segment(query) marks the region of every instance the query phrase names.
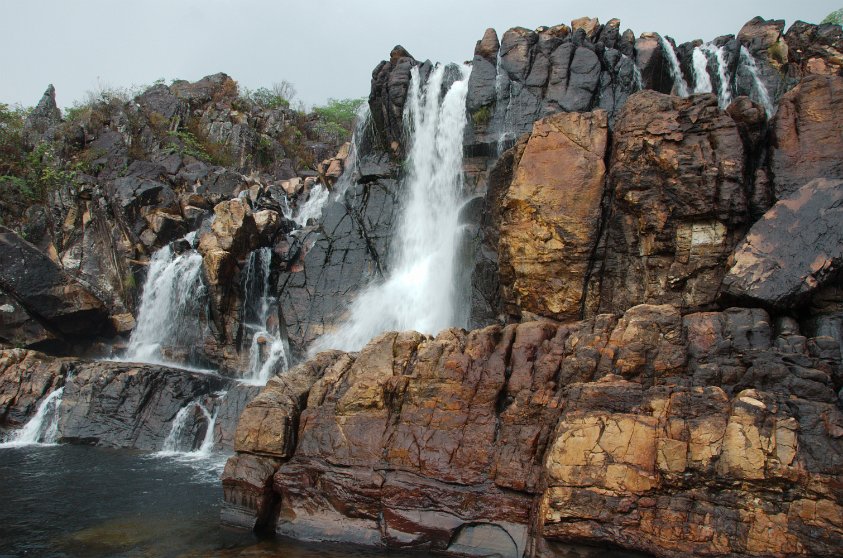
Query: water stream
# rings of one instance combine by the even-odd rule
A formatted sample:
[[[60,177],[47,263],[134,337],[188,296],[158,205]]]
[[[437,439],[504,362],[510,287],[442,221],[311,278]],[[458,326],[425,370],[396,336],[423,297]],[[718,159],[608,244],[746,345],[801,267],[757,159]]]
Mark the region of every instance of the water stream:
[[[65,387],[60,387],[52,392],[41,401],[34,416],[21,428],[13,433],[10,440],[0,443],[0,448],[21,447],[33,445],[52,445],[56,443],[57,439],[59,416],[59,411]]]
[[[176,254],[171,243],[154,253],[149,264],[137,316],[137,324],[130,337],[125,357],[127,361],[179,366],[183,364],[167,358],[163,351],[167,348],[175,348],[189,352],[202,337],[204,318],[207,306],[207,290],[202,279],[202,256],[192,248]],[[184,239],[192,245],[196,233],[190,233]]]
[[[705,53],[701,47],[695,47],[692,56],[695,83],[694,90],[694,94],[707,93],[711,93],[713,89],[711,80],[707,69],[708,59]]]
[[[688,86],[683,77],[678,58],[672,44],[663,37],[659,36],[659,40],[663,51],[667,57],[669,65],[669,70],[674,83],[674,89],[677,95],[681,97],[688,97],[689,93]]]
[[[766,87],[760,77],[755,59],[745,46],[741,46],[740,53],[740,59],[741,63],[746,69],[753,83],[752,90],[749,97],[763,106],[768,118],[771,118],[775,112],[775,108]]]
[[[346,320],[338,329],[321,337],[314,345],[314,351],[327,349],[358,350],[380,332],[414,330],[433,335],[446,327],[467,325],[456,323],[459,311],[455,294],[461,287],[455,285],[455,262],[459,240],[458,214],[463,193],[462,146],[463,131],[466,123],[465,102],[470,69],[465,66],[449,67],[459,75],[443,97],[442,88],[448,67],[437,64],[425,84],[421,82],[418,69],[413,67],[404,118],[409,137],[408,171],[402,187],[406,198],[396,236],[390,271],[383,282],[370,286],[352,303]]]

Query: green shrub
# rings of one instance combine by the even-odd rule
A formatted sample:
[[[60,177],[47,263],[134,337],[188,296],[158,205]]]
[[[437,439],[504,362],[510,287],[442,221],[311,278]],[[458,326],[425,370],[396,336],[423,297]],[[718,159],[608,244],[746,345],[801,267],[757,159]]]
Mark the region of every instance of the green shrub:
[[[826,24],[835,24],[843,26],[843,7],[829,14],[821,23]]]
[[[472,121],[476,124],[480,125],[484,125],[488,124],[492,116],[492,112],[489,106],[484,106],[471,113]]]
[[[238,106],[250,103],[254,104],[263,109],[289,109],[296,94],[295,88],[290,82],[282,81],[283,82],[273,84],[271,88],[262,87],[255,90],[251,90],[243,88],[238,101],[237,105],[233,104],[233,107],[238,110],[244,110]]]
[[[329,98],[327,105],[314,107],[313,112],[318,118],[317,128],[321,133],[332,137],[335,141],[340,142],[348,141],[352,133],[357,113],[362,104],[367,100],[365,98],[349,99],[337,99]]]

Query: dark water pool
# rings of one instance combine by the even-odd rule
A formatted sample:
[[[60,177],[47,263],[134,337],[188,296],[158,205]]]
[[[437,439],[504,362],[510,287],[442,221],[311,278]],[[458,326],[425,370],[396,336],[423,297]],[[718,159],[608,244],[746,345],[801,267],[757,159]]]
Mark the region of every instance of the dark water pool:
[[[221,490],[218,479],[223,461],[220,457],[194,460],[80,446],[0,448],[0,558],[13,556],[87,558],[110,557],[192,557],[377,558],[427,558],[429,553],[384,552],[344,545],[304,544],[286,540],[261,540],[249,532],[222,527],[219,523]],[[632,555],[613,551],[567,547],[559,555],[580,558],[620,558]]]

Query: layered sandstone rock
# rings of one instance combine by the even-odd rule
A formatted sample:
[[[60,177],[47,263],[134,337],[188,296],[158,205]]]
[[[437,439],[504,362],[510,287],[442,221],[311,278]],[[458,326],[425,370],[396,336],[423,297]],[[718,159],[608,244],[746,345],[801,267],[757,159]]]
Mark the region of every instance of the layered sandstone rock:
[[[713,305],[724,272],[726,259],[745,232],[749,220],[744,169],[744,147],[736,122],[717,107],[715,96],[700,95],[684,99],[643,91],[629,99],[616,123],[607,186],[610,203],[603,236],[601,240],[585,306],[587,316],[597,311],[621,312],[639,303],[672,304],[686,312]]]
[[[329,353],[278,378],[248,407],[238,433],[238,454],[229,462],[224,479],[230,519],[252,527],[257,517],[280,533],[310,540],[342,540],[389,547],[423,546],[439,550],[521,556],[532,549],[552,556],[553,541],[607,542],[664,556],[701,555],[830,555],[843,541],[841,496],[834,480],[841,470],[843,420],[835,391],[841,382],[839,345],[828,338],[801,338],[791,328],[774,338],[767,313],[740,309],[682,316],[671,306],[635,306],[620,319],[606,315],[565,325],[539,321],[466,332],[447,330],[434,339],[414,334],[385,333],[357,354]]]

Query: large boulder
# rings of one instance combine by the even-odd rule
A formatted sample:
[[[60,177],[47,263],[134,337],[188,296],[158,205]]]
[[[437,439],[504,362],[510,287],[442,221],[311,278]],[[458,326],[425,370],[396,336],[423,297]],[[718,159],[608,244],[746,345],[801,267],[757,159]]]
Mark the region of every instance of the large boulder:
[[[0,226],[0,289],[11,295],[26,309],[28,313],[60,334],[73,338],[90,338],[108,327],[108,311],[101,299],[87,287],[65,272],[48,256],[7,228]]]
[[[731,259],[734,263],[723,280],[723,291],[726,295],[772,307],[792,307],[804,302],[806,298],[825,286],[838,280],[843,269],[843,198],[843,180],[815,179],[779,201],[752,227],[746,237],[737,247]]]
[[[27,116],[24,123],[23,133],[26,141],[29,145],[33,146],[44,140],[51,140],[54,128],[61,123],[61,112],[57,106],[56,101],[56,94],[54,86],[51,83],[47,88],[36,106]]]
[[[772,147],[770,167],[773,175],[774,192],[777,199],[785,198],[813,178],[843,178],[843,121],[839,116],[843,111],[843,77],[811,75],[804,78],[799,85],[784,95],[772,124]]]
[[[607,113],[598,110],[592,113],[561,113],[536,122],[501,204],[500,219],[499,261],[504,303],[509,314],[518,319],[523,312],[557,319],[575,319],[580,316],[587,275],[599,231],[605,172],[604,162],[608,136]]]

